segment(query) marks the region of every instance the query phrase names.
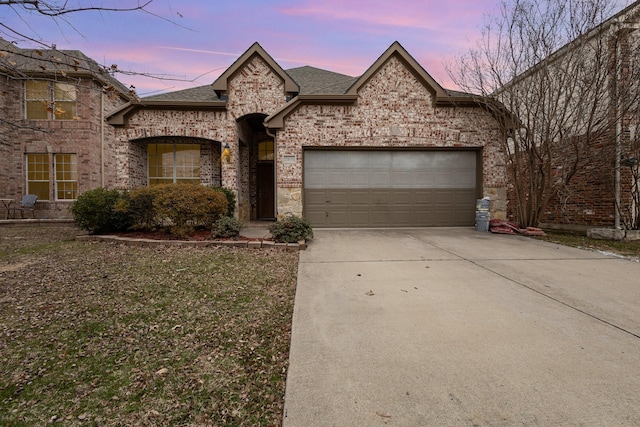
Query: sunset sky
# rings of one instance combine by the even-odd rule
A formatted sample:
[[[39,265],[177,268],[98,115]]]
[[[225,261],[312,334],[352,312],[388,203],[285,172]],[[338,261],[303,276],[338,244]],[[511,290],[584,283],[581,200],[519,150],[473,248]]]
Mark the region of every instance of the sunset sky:
[[[122,75],[116,77],[127,85],[133,84],[141,96],[209,84],[256,41],[285,69],[308,65],[354,76],[360,75],[395,41],[399,41],[416,60],[443,86],[452,87],[444,66],[476,42],[487,15],[497,12],[499,0],[231,0],[155,0],[147,9],[152,13],[136,12],[130,13],[82,12],[55,19],[29,14],[7,6],[0,6],[0,24],[48,43],[55,43],[59,49],[79,49],[103,65],[117,64],[121,70],[164,77],[164,79]],[[99,6],[136,4],[135,0],[75,0],[70,3]],[[0,37],[20,41],[18,47],[30,48],[35,46],[0,26]]]

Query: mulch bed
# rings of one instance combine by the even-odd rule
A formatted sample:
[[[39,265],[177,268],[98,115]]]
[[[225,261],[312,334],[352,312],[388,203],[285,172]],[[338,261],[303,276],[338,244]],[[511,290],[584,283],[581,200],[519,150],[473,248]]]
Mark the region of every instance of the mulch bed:
[[[109,234],[112,235],[136,239],[165,240],[199,241],[218,240],[243,241],[256,241],[271,240],[273,239],[253,238],[248,238],[243,236],[239,236],[235,238],[214,238],[211,234],[211,230],[200,229],[195,231],[193,234],[186,238],[176,236],[166,231],[161,230],[151,231],[137,231],[115,232]]]

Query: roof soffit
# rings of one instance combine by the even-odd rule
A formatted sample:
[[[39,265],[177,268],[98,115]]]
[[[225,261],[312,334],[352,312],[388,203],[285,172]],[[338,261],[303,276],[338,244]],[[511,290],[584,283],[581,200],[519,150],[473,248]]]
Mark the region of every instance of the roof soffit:
[[[256,42],[244,53],[222,74],[216,80],[212,85],[213,89],[219,93],[227,91],[228,86],[228,82],[234,74],[256,55],[258,56],[269,65],[278,76],[284,81],[285,91],[289,93],[297,93],[301,90],[298,85],[266,51],[261,47],[259,43]]]
[[[352,86],[348,89],[347,94],[354,95],[384,66],[391,57],[396,56],[401,60],[421,83],[433,94],[435,98],[446,97],[448,96],[447,92],[442,88],[406,50],[396,41],[382,54]]]

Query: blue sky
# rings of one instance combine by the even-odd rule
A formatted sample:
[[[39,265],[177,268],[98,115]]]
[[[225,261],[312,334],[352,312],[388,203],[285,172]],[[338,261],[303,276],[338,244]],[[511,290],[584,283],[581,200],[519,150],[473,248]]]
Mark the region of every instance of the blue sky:
[[[362,74],[394,41],[399,41],[418,62],[444,87],[453,87],[443,66],[476,42],[486,16],[496,12],[500,0],[231,0],[154,0],[148,9],[151,13],[136,12],[130,13],[84,12],[53,19],[22,12],[17,13],[8,6],[0,6],[0,23],[48,43],[55,43],[59,49],[79,49],[103,65],[117,64],[121,70],[164,77],[155,79],[138,75],[117,77],[125,84],[133,84],[141,96],[167,91],[209,84],[257,40],[284,69],[307,65],[355,76]],[[136,0],[73,0],[69,3],[99,6],[136,4]],[[6,29],[0,28],[0,37],[22,40],[17,36],[8,34]],[[20,40],[19,47],[33,47],[32,43]]]

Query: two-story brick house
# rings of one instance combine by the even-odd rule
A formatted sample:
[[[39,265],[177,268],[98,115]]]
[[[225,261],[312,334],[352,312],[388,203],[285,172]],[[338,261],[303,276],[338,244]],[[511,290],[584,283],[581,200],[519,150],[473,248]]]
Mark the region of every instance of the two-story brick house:
[[[114,149],[114,129],[104,121],[106,114],[131,99],[130,91],[92,60],[79,51],[22,49],[0,38],[0,197],[18,200],[25,194],[36,194],[38,198],[36,213],[39,218],[69,217],[68,206],[81,192],[98,187],[113,187],[116,182]]]

